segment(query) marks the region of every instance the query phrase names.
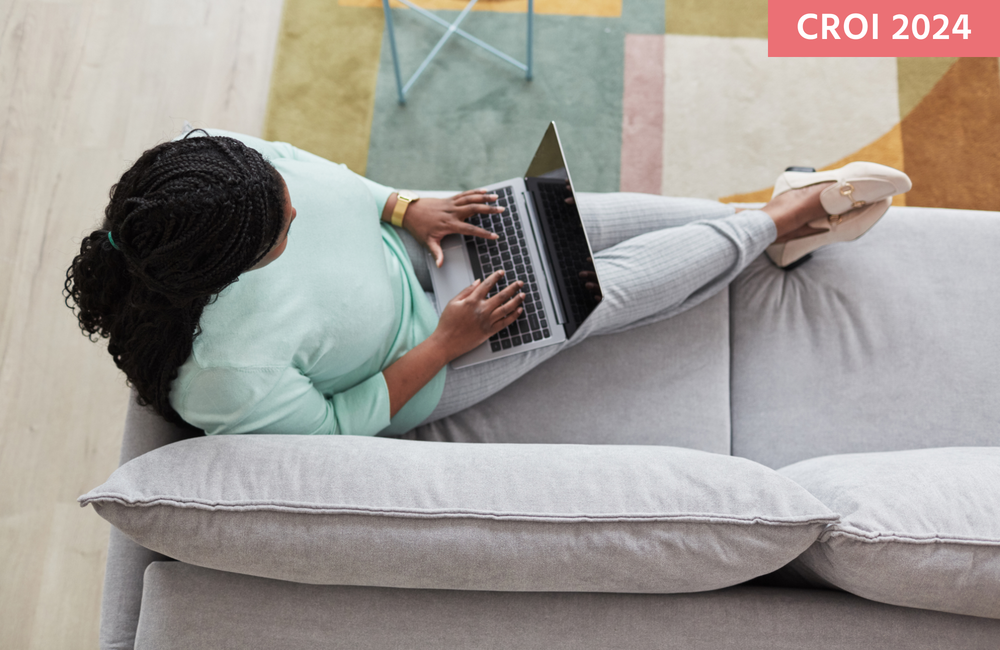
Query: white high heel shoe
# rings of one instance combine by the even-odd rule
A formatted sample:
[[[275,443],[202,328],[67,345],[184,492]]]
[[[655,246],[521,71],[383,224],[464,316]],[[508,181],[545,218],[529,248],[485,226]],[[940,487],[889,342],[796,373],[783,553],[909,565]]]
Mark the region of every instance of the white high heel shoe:
[[[790,190],[828,182],[834,183],[820,193],[820,203],[829,216],[809,222],[808,226],[827,231],[772,245],[765,250],[770,258],[778,267],[785,268],[826,244],[854,240],[866,233],[885,213],[891,204],[891,197],[908,191],[913,185],[905,173],[887,166],[868,162],[853,162],[841,168],[824,172],[786,171],[777,180],[772,198]]]

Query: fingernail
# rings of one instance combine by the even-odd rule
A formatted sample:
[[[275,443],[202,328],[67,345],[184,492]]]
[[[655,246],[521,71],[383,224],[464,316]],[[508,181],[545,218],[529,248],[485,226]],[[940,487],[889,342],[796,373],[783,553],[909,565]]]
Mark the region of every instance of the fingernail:
[[[498,239],[499,237],[499,235],[495,233],[493,233],[492,236],[493,239]]]
[[[497,209],[498,212],[502,212],[506,210],[505,209],[503,206],[499,206]]]

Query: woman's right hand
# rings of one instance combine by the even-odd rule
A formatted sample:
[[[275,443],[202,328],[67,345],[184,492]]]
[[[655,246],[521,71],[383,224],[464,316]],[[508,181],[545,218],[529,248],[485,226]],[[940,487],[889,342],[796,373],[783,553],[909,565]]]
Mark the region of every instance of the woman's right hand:
[[[503,271],[496,271],[481,282],[477,281],[462,291],[448,303],[441,315],[436,329],[432,335],[445,350],[450,361],[476,348],[497,332],[513,323],[523,311],[521,305],[525,296],[520,291],[523,281],[512,283],[492,297],[487,296],[489,292],[502,276]]]

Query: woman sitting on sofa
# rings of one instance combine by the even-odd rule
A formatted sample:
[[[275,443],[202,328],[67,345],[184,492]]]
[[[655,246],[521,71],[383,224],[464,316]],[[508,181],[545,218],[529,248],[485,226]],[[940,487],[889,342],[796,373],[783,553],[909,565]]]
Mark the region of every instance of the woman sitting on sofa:
[[[520,282],[488,295],[501,278],[498,273],[472,285],[448,303],[439,317],[419,282],[403,241],[389,222],[397,206],[397,192],[284,143],[215,131],[197,133],[147,150],[112,189],[103,226],[86,237],[66,276],[66,295],[84,333],[109,339],[108,350],[143,402],[171,421],[185,421],[209,433],[398,434],[467,408],[499,390],[554,354],[588,336],[617,332],[673,316],[718,293],[764,250],[782,267],[824,244],[859,237],[887,210],[891,196],[910,189],[903,173],[873,163],[856,163],[832,172],[782,174],[773,199],[760,210],[741,210],[712,201],[637,194],[578,194],[578,207],[594,252],[604,298],[570,341],[447,372],[445,366],[512,323],[523,311]],[[424,198],[406,205],[402,226],[442,262],[441,239],[452,232],[490,238],[494,234],[465,222],[472,214],[501,212],[490,194],[475,189],[444,199]]]

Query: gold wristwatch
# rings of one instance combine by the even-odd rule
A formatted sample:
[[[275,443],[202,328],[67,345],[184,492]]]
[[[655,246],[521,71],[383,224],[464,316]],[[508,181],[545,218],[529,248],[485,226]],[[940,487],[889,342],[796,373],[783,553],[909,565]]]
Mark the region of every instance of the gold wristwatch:
[[[420,197],[413,192],[406,190],[397,190],[397,200],[391,218],[391,225],[401,228],[405,214],[410,204],[416,202]]]

